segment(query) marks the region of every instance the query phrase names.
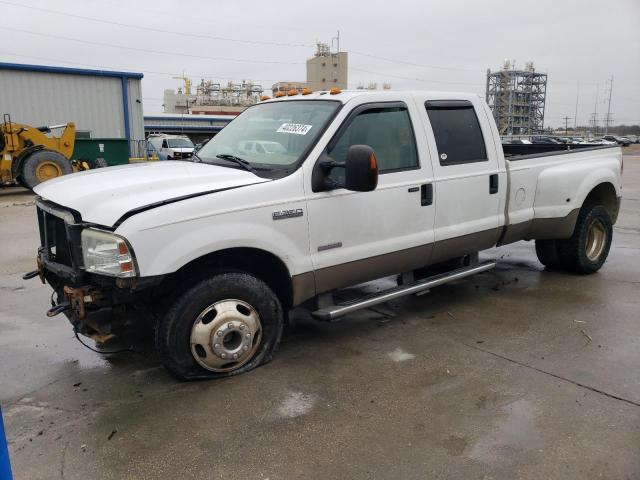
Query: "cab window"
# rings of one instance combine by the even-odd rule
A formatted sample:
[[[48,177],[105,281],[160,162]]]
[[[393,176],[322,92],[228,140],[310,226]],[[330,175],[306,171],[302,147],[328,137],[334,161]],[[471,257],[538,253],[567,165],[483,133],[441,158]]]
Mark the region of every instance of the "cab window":
[[[345,162],[348,149],[351,145],[363,144],[374,148],[380,174],[388,173],[419,168],[419,163],[415,137],[408,111],[405,105],[395,104],[391,106],[384,106],[366,107],[349,120],[346,127],[339,134],[338,140],[329,145],[327,153],[335,162]],[[330,176],[338,182],[343,181],[344,169],[332,169]]]

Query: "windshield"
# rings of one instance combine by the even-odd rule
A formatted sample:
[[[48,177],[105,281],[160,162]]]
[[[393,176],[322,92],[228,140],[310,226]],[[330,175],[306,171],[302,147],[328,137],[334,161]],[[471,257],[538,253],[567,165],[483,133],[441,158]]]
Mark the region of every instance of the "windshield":
[[[231,155],[247,161],[260,172],[265,172],[265,176],[276,177],[285,175],[293,170],[303,154],[315,141],[322,132],[329,120],[339,107],[341,102],[320,100],[304,101],[300,100],[259,104],[248,109],[231,122],[205,145],[198,153],[201,162],[227,166],[233,165],[217,157],[221,155]]]
[[[194,145],[190,139],[184,138],[172,138],[174,139],[169,139],[167,140],[169,149],[170,148],[192,148],[195,146]]]

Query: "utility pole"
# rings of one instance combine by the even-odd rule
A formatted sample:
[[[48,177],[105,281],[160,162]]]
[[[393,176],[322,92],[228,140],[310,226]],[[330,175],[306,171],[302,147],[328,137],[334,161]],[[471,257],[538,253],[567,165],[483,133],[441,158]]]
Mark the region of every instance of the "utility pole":
[[[579,81],[577,84],[577,90],[576,101],[574,117],[574,131],[578,132],[577,131],[577,122],[579,95],[580,90]]]
[[[598,136],[597,135],[597,126],[598,128],[597,121],[597,112],[598,102],[599,88],[599,84],[596,84],[596,92],[594,108],[594,113],[592,114],[594,130],[594,135]]]
[[[565,122],[565,136],[569,135],[568,134],[568,121],[573,118],[571,117],[565,116],[563,118]]]
[[[611,121],[611,102],[612,96],[613,80],[613,76],[611,76],[609,83],[609,91],[608,106],[606,119],[605,128],[605,134],[608,134],[608,128]]]

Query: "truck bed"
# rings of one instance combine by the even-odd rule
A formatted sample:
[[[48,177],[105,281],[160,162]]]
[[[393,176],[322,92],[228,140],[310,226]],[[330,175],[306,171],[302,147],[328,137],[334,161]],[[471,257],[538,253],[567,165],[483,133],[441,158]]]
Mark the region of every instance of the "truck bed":
[[[510,243],[517,240],[535,238],[565,238],[571,234],[579,210],[585,197],[593,187],[591,178],[595,176],[614,185],[619,183],[613,172],[620,171],[622,153],[619,146],[596,146],[585,148],[577,148],[508,156],[505,161],[509,179],[508,198],[505,213],[507,229],[501,243]],[[537,147],[542,145],[511,145],[515,147]]]
[[[531,158],[535,156],[540,156],[565,154],[569,152],[578,150],[583,151],[610,148],[614,148],[617,146],[599,145],[591,145],[569,144],[560,145],[546,144],[515,144],[503,143],[502,146],[505,157],[509,160],[518,160],[520,157]]]

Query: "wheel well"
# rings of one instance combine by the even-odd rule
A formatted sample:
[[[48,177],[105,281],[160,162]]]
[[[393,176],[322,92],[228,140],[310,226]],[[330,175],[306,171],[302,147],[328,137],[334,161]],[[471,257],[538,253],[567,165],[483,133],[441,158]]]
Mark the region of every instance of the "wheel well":
[[[212,270],[231,270],[247,272],[264,281],[274,292],[280,300],[284,308],[289,308],[292,303],[293,294],[291,277],[287,267],[279,257],[267,251],[254,248],[232,248],[211,253],[191,261],[176,272],[177,280],[180,284],[190,283],[195,279],[200,279],[210,276]]]
[[[30,155],[36,152],[44,149],[44,147],[40,145],[36,146],[32,145],[26,147],[15,159],[11,166],[12,171],[12,175],[15,177],[22,174],[22,167]]]
[[[616,221],[620,207],[616,191],[613,185],[607,182],[608,183],[602,183],[593,188],[584,201],[583,205],[601,205],[605,207],[608,212],[613,224]]]

